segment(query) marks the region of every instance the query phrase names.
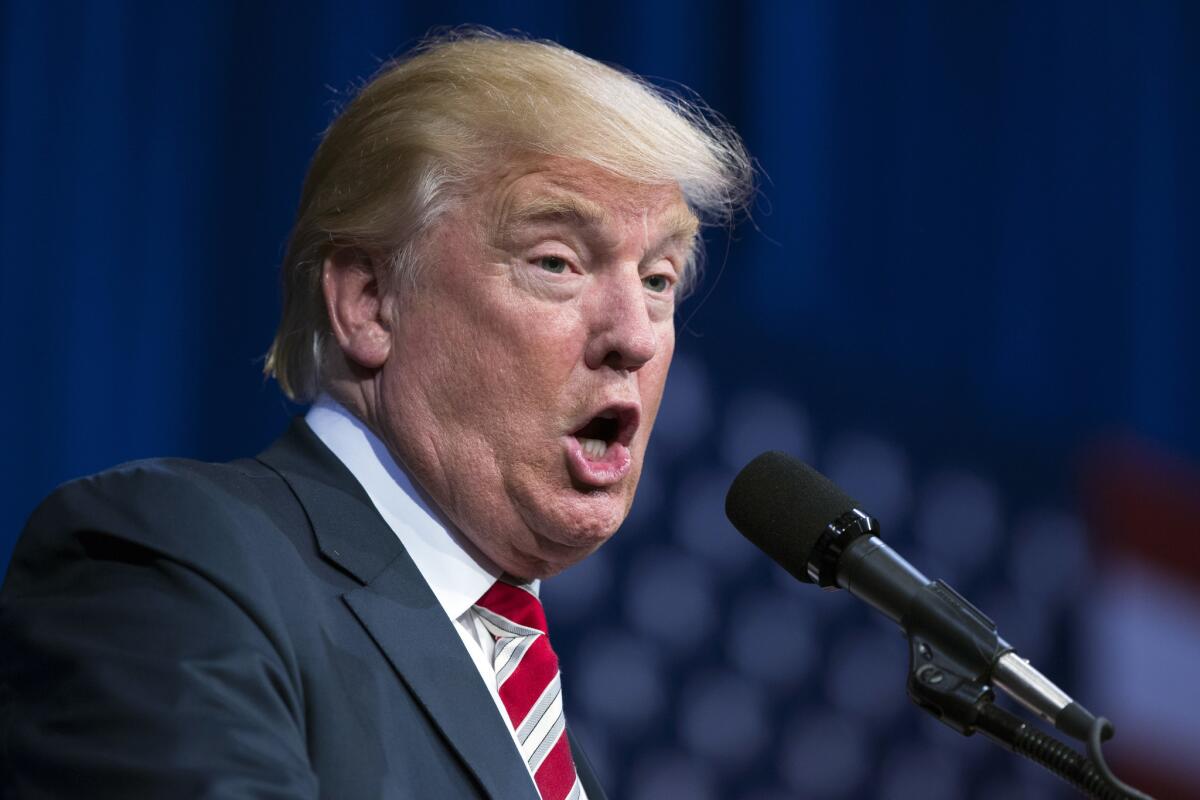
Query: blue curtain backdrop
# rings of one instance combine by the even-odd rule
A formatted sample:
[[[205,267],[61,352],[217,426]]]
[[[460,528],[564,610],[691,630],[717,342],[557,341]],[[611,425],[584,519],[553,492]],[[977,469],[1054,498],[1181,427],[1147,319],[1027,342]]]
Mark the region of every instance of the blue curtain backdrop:
[[[808,458],[873,502],[888,535],[999,618],[1007,635],[1057,677],[1086,676],[1075,628],[1103,546],[1079,512],[1078,472],[1096,444],[1127,435],[1182,464],[1200,462],[1200,225],[1200,4],[1187,2],[777,2],[728,0],[584,2],[43,3],[0,2],[0,234],[3,246],[0,329],[7,353],[0,410],[6,440],[0,506],[0,571],[32,506],[59,482],[126,460],[165,454],[219,460],[256,453],[297,413],[259,372],[278,314],[277,268],[308,159],[346,91],[432,28],[470,22],[545,37],[665,83],[693,88],[743,133],[763,175],[751,223],[711,235],[707,279],[680,314],[679,354],[644,485],[628,527],[564,588],[546,586],[568,685],[568,708],[616,798],[1070,796],[981,740],[960,738],[904,705],[904,641],[842,597],[794,588],[731,532],[718,509],[729,478],[756,451],[779,446]]]

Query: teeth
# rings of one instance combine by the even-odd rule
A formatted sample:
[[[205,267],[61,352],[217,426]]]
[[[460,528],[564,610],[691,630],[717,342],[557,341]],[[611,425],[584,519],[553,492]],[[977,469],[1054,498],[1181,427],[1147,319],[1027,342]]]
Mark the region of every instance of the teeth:
[[[591,459],[599,459],[603,457],[608,449],[608,445],[602,440],[586,438],[579,438],[583,450]]]

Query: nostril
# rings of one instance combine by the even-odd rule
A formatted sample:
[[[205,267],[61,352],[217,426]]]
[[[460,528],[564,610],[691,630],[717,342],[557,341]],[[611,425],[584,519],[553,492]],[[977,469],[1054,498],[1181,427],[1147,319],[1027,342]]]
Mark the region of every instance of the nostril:
[[[603,364],[615,370],[626,370],[637,369],[642,364],[635,362],[631,362],[621,351],[613,350],[607,354],[603,360]]]

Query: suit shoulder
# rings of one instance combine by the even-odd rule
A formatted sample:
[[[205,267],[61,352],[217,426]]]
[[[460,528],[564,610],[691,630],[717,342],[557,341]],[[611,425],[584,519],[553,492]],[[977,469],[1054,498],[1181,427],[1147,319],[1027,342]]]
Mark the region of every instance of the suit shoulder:
[[[303,512],[280,476],[260,463],[251,459],[221,464],[179,459],[150,459],[131,462],[58,486],[33,512],[13,552],[13,567],[27,573],[39,562],[81,555],[101,544],[110,549],[117,548],[132,557],[139,552],[145,557],[161,556],[199,566],[214,566],[265,557],[288,541],[285,532],[307,527]]]
[[[87,524],[96,520],[143,524],[171,520],[174,527],[186,527],[223,520],[258,508],[273,495],[282,494],[285,488],[276,474],[258,462],[249,459],[227,463],[210,463],[178,458],[159,458],[129,462],[92,475],[69,481],[56,488],[36,509],[30,519],[29,528],[46,522]]]

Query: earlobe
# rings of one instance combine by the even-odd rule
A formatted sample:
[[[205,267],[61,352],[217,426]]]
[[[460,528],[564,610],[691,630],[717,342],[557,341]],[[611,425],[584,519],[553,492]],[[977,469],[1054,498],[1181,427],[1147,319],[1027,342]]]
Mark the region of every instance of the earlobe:
[[[347,359],[367,369],[378,369],[387,361],[391,346],[391,326],[386,318],[383,291],[377,275],[375,262],[360,248],[344,247],[333,250],[325,259],[322,270],[322,287],[332,332]]]

